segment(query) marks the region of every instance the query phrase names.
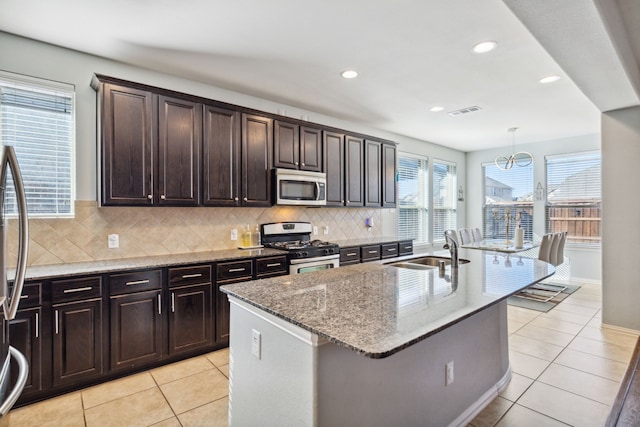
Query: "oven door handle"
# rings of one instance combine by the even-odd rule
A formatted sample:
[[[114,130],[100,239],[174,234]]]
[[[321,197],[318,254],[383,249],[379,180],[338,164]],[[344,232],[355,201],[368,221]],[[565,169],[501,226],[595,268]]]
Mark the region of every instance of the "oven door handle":
[[[0,404],[0,417],[4,417],[12,408],[20,396],[26,384],[29,371],[29,365],[26,358],[22,353],[12,346],[9,346],[9,358],[8,356],[7,361],[14,358],[18,368],[18,376],[15,385],[5,400],[5,401]],[[2,373],[3,377],[9,375],[8,363],[5,369],[3,366]],[[10,379],[6,378],[7,382]]]
[[[331,260],[335,259],[339,259],[340,255],[338,254],[334,254],[336,255],[332,255],[317,257],[308,258],[296,259],[291,259],[290,262],[291,265],[303,264],[304,263],[319,262]]]
[[[320,196],[320,183],[316,181],[315,184],[315,200],[318,201]]]

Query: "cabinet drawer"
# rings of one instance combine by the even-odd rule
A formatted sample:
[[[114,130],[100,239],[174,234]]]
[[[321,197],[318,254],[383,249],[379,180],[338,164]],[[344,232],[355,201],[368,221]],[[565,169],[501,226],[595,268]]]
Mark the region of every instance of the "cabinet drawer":
[[[144,271],[131,273],[115,274],[109,276],[110,290],[110,295],[125,294],[136,292],[152,290],[157,289],[161,289],[162,283],[162,270],[151,270],[149,271]]]
[[[360,261],[360,247],[353,247],[351,248],[340,248],[340,265],[345,265],[359,263]]]
[[[411,240],[407,241],[403,241],[399,242],[399,249],[398,251],[400,255],[409,255],[413,253],[413,242],[414,241]]]
[[[42,282],[34,282],[32,283],[25,283],[23,287],[20,297],[19,309],[41,306],[42,302]],[[10,295],[12,292],[12,284],[10,284]]]
[[[217,282],[233,280],[251,280],[253,276],[252,260],[242,260],[244,261],[225,262],[217,264],[216,273]]]
[[[168,273],[169,287],[179,286],[191,284],[207,283],[211,283],[211,265],[205,265],[191,266],[175,268],[169,268]]]
[[[381,258],[381,246],[379,245],[372,245],[368,246],[365,246],[361,247],[361,258],[363,261],[367,261],[379,259]]]
[[[66,280],[52,281],[52,303],[56,304],[57,303],[90,299],[102,297],[102,279],[98,276],[90,277]]]
[[[277,257],[261,258],[256,260],[256,270],[258,278],[267,277],[277,275],[283,275],[288,273],[288,267],[287,260],[286,256],[275,256]]]
[[[382,244],[381,247],[381,257],[383,258],[387,258],[394,257],[398,256],[399,251],[398,248],[398,243],[388,243],[386,244]]]

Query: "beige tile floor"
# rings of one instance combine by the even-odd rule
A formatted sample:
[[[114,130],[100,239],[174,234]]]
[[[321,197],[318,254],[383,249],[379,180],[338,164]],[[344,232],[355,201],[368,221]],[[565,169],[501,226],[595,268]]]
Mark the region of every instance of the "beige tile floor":
[[[548,313],[543,313],[509,306],[510,359],[513,373],[512,380],[504,391],[469,424],[474,427],[495,426],[603,426],[633,350],[637,336],[600,327],[601,290],[599,285],[581,284],[581,288]],[[9,426],[226,426],[228,399],[228,350],[221,350],[45,401],[12,411]]]

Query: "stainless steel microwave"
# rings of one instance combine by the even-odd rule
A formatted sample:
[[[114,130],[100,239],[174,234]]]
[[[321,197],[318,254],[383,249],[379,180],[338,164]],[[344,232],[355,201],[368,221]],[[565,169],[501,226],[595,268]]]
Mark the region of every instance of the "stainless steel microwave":
[[[274,179],[273,183],[274,195],[274,203],[277,205],[326,206],[326,173],[313,172],[275,168],[273,172]]]

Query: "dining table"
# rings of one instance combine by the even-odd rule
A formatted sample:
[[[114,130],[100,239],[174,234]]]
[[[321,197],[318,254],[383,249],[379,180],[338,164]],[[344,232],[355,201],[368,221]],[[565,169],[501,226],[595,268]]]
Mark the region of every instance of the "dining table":
[[[507,253],[516,253],[525,251],[539,246],[539,242],[525,241],[522,247],[517,247],[513,241],[505,241],[505,239],[484,239],[482,240],[460,245],[461,248],[500,252]]]

